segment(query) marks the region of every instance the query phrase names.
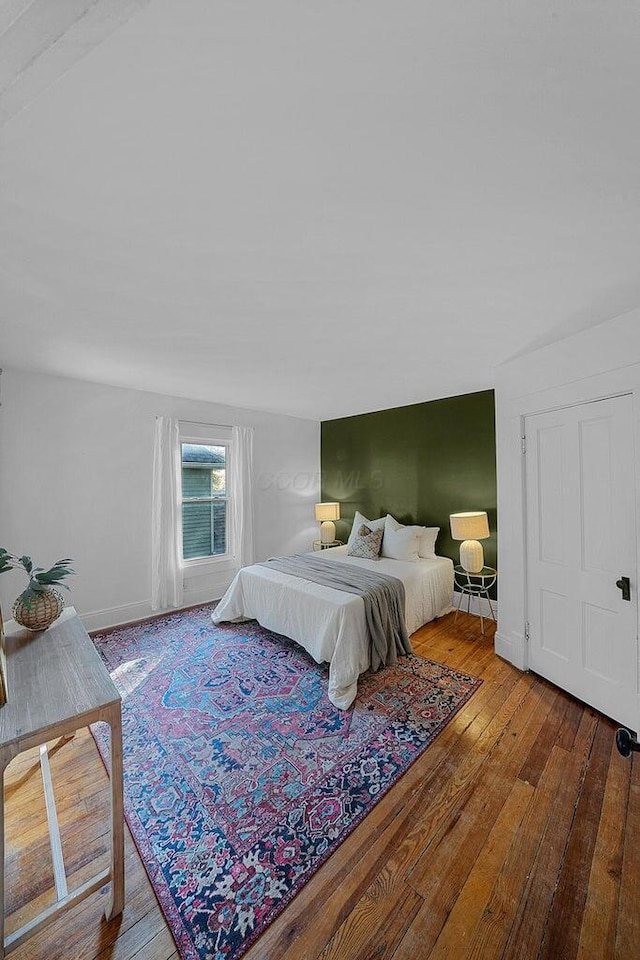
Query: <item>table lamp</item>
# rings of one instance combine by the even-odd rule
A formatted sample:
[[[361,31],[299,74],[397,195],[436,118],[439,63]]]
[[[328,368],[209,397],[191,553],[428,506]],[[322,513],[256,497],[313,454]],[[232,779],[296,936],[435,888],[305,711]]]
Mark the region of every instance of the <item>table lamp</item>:
[[[487,512],[462,512],[450,515],[451,535],[454,540],[461,540],[460,553],[460,564],[469,573],[479,573],[484,565],[484,558],[483,547],[478,541],[490,537]]]
[[[340,519],[340,504],[336,502],[324,502],[315,504],[315,519],[320,522],[320,539],[322,543],[332,543],[336,537],[336,530],[334,520]]]

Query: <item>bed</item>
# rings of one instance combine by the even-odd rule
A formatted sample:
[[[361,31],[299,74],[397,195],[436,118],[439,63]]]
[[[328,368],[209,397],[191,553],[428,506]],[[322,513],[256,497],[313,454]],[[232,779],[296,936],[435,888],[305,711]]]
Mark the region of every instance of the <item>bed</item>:
[[[338,709],[347,709],[356,697],[358,676],[369,668],[369,644],[362,598],[342,591],[285,574],[259,563],[241,569],[213,613],[213,622],[239,622],[254,618],[265,628],[293,639],[306,649],[318,663],[329,663],[328,697]],[[405,588],[405,619],[408,633],[412,634],[422,625],[451,611],[453,591],[453,562],[447,558],[437,557],[408,562],[384,558],[369,560],[347,555],[347,545],[321,551],[323,559],[358,565],[402,580]]]

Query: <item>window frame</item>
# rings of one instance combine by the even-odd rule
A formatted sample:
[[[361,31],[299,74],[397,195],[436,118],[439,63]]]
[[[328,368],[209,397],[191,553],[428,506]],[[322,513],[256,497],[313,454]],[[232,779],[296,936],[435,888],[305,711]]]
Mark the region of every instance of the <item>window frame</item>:
[[[180,536],[182,557],[181,562],[185,571],[194,570],[200,567],[228,562],[234,558],[233,532],[230,517],[231,497],[229,491],[230,466],[232,456],[231,429],[212,425],[185,423],[181,422],[179,432],[180,478],[180,511],[181,525]],[[183,554],[184,544],[182,529],[182,510],[185,502],[226,502],[225,521],[225,545],[226,549],[224,553],[186,559]],[[182,481],[182,444],[191,444],[205,446],[225,447],[225,497],[199,497],[191,498],[183,496]]]

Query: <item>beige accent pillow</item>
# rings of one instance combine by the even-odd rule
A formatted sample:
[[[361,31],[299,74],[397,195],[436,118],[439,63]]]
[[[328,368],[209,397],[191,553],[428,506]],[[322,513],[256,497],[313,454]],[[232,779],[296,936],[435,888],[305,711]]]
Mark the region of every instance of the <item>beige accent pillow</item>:
[[[350,547],[357,536],[361,525],[366,525],[370,530],[374,531],[378,529],[384,531],[385,523],[385,517],[379,518],[375,520],[369,520],[356,510],[351,531],[348,540],[348,547]]]
[[[364,524],[361,524],[355,539],[349,544],[347,552],[349,556],[373,560],[378,560],[384,532],[382,528],[372,530]]]

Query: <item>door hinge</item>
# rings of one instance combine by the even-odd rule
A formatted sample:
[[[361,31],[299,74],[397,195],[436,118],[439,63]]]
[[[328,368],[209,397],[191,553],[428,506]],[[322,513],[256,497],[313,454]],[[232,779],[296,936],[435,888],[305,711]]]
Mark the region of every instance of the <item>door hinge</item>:
[[[530,626],[528,621],[526,621],[524,627],[524,637],[525,643],[528,643],[530,639]]]
[[[521,439],[521,452],[523,455],[526,454],[526,436],[522,434]]]

